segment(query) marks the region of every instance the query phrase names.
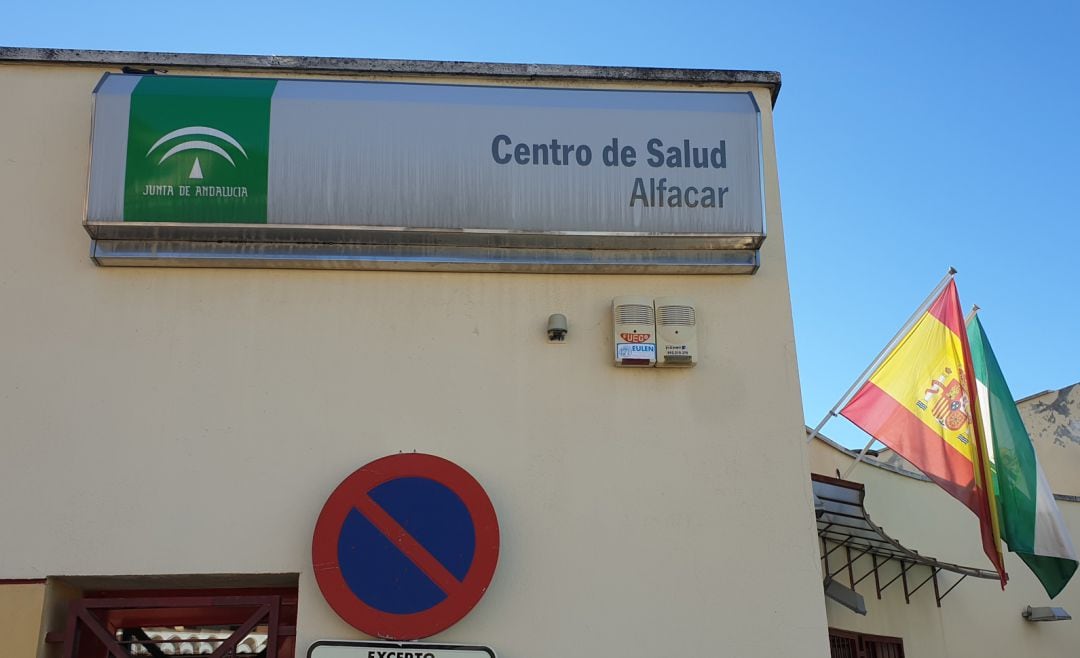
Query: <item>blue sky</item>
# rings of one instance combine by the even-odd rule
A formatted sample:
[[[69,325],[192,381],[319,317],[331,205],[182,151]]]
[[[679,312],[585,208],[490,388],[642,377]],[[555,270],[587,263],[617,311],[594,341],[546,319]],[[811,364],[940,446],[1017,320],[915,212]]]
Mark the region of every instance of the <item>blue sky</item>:
[[[797,344],[807,421],[814,426],[951,265],[957,268],[962,303],[983,306],[982,319],[1016,397],[1080,382],[1080,282],[1075,265],[1080,246],[1077,210],[1080,90],[1080,2],[706,2],[383,3],[185,2],[172,4],[43,2],[6,6],[0,26],[0,45],[44,47],[777,70],[784,76],[775,122]],[[861,445],[865,437],[840,419],[827,426],[825,433],[849,445]]]

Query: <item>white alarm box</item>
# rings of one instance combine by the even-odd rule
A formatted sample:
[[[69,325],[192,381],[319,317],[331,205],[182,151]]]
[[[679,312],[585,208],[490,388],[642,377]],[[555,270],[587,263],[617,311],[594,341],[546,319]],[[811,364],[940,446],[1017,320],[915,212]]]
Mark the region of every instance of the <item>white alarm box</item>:
[[[696,310],[692,301],[682,297],[660,297],[655,300],[656,336],[656,367],[693,367],[697,362],[698,349],[697,345]]]
[[[615,350],[615,365],[621,367],[651,367],[656,364],[657,346],[654,308],[652,299],[639,296],[620,296],[613,300],[613,335]]]

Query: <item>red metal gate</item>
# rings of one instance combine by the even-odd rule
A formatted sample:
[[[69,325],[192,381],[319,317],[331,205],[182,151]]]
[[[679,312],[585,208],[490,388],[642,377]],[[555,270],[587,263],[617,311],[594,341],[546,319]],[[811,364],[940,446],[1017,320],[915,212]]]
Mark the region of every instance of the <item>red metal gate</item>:
[[[185,654],[209,656],[213,658],[232,658],[238,655],[241,643],[246,641],[244,657],[293,658],[295,626],[283,630],[281,622],[282,597],[275,595],[262,596],[184,596],[82,599],[71,602],[64,637],[63,658],[164,658],[163,644],[176,642],[175,638],[162,636],[156,629],[183,629],[188,643],[202,650],[186,647]]]

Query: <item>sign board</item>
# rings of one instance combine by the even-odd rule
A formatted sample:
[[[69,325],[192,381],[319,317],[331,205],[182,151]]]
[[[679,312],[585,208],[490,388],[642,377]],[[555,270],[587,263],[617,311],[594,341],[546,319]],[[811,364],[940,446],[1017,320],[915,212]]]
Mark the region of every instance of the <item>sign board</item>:
[[[447,261],[465,254],[510,263],[558,264],[558,250],[609,250],[593,264],[619,260],[621,252],[665,250],[708,253],[727,262],[750,263],[746,256],[720,252],[756,251],[765,236],[759,108],[749,92],[524,87],[219,77],[106,75],[96,90],[86,230],[97,240],[150,239],[160,242],[214,242],[421,246],[427,262]],[[534,250],[504,253],[497,249]],[[396,258],[410,257],[398,248]]]
[[[412,640],[427,637],[446,629],[464,617],[483,596],[495,572],[499,549],[499,530],[494,508],[480,484],[464,469],[444,459],[430,455],[413,453],[392,455],[370,463],[351,474],[330,495],[316,523],[312,549],[314,573],[323,596],[339,616],[354,627],[372,636],[396,640]]]
[[[356,641],[352,642],[338,641],[317,641],[311,645],[307,654],[307,658],[496,658],[494,651],[489,647],[473,645],[461,645],[426,643],[409,643]]]

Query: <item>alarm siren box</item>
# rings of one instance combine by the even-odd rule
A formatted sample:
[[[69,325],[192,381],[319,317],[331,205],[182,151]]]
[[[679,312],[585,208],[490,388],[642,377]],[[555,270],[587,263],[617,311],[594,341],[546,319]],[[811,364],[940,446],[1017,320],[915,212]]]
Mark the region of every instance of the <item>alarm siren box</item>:
[[[655,299],[656,335],[656,367],[693,367],[697,362],[698,351],[697,344],[696,310],[692,301],[682,297],[663,297]]]
[[[647,297],[633,296],[620,296],[613,299],[613,325],[615,352],[615,365],[621,367],[651,367],[655,365],[657,351],[655,317],[653,301]]]

